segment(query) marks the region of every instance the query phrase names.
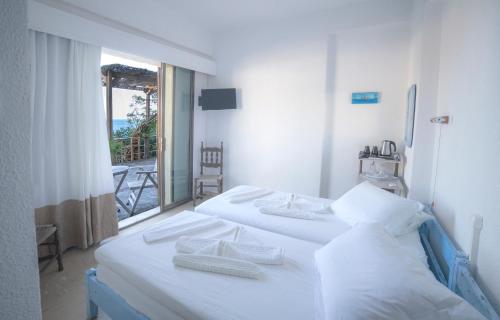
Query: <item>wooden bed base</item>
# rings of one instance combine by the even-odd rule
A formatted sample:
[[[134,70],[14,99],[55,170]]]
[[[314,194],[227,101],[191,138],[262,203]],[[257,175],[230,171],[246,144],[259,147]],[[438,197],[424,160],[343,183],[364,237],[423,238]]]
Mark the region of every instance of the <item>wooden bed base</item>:
[[[500,320],[500,318],[487,299],[474,279],[470,271],[470,265],[467,255],[463,252],[457,249],[444,230],[435,218],[424,223],[419,230],[421,240],[428,257],[429,265],[437,280],[454,292],[466,300],[486,317],[491,320]],[[87,319],[93,319],[97,317],[98,307],[112,319],[129,320],[145,320],[150,319],[133,308],[120,296],[112,289],[97,279],[96,274],[96,270],[93,268],[86,271],[87,303]]]

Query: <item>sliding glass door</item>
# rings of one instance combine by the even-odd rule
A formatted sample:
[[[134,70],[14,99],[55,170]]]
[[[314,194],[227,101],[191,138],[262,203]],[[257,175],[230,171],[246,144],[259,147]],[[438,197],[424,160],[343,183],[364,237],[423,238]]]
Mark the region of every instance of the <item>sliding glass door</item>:
[[[174,80],[173,115],[173,132],[172,151],[173,155],[172,168],[172,185],[171,196],[174,203],[182,200],[190,199],[192,194],[191,190],[192,184],[192,129],[193,107],[193,73],[191,70],[175,67],[173,76]]]
[[[162,211],[191,199],[192,191],[192,141],[193,109],[193,71],[165,64],[161,64],[160,73],[160,100],[159,117],[160,121],[159,130],[160,142],[159,162],[161,177],[159,192]]]

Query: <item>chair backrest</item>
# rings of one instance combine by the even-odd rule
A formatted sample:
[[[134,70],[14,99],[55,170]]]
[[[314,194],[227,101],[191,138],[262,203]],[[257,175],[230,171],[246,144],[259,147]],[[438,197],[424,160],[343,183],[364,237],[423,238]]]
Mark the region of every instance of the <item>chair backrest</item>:
[[[219,174],[222,174],[223,170],[223,142],[220,143],[220,147],[205,147],[203,142],[201,142],[201,150],[200,173],[204,175],[204,168],[219,168]]]

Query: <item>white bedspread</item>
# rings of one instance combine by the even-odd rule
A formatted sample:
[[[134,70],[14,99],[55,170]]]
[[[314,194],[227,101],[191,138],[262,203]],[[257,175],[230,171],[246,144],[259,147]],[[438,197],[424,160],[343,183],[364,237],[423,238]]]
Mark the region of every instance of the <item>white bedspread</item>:
[[[175,253],[175,239],[162,240],[151,244],[145,243],[142,238],[142,232],[114,240],[100,247],[95,254],[98,264],[98,279],[117,291],[132,306],[152,319],[165,319],[168,313],[179,318],[193,319],[311,319],[314,314],[314,282],[313,253],[320,245],[246,226],[245,230],[265,245],[281,247],[285,249],[285,261],[283,265],[260,265],[264,275],[260,280],[240,278],[179,268],[174,266],[170,260]],[[224,225],[200,232],[195,236],[206,237],[220,233],[235,226],[232,222],[224,221]],[[167,223],[190,216],[194,220],[207,216],[192,212],[184,212],[161,223]]]
[[[315,220],[294,219],[277,216],[262,214],[252,201],[242,203],[232,204],[225,200],[225,193],[206,201],[195,208],[196,212],[219,217],[229,220],[297,238],[322,244],[325,244],[351,227],[331,213],[325,213],[315,214]],[[327,204],[331,204],[334,200],[304,196],[300,196],[309,198],[314,202]],[[227,191],[229,193],[255,188],[250,186],[239,186]],[[280,192],[276,192],[260,199],[272,198],[281,196],[285,197],[286,193]]]

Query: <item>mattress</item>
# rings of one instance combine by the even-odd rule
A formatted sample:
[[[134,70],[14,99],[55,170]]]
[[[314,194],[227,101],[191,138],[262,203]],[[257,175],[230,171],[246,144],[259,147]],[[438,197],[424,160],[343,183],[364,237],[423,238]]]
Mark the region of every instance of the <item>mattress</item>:
[[[138,311],[153,319],[308,319],[314,316],[314,252],[321,245],[248,226],[243,226],[245,233],[263,244],[282,247],[285,251],[286,258],[284,265],[260,265],[265,276],[258,280],[235,277],[175,267],[171,261],[172,257],[175,252],[175,240],[164,240],[149,245],[144,242],[142,236],[144,231],[111,241],[96,250],[95,256],[98,263],[97,278],[113,289]],[[208,237],[234,227],[237,223],[224,220],[223,225],[197,234],[197,236]],[[206,216],[202,214],[186,211],[160,223],[172,223],[179,219],[199,219]]]
[[[208,215],[216,216],[243,224],[274,232],[304,240],[323,244],[327,243],[350,228],[345,222],[338,218],[332,213],[316,214],[317,219],[313,220],[296,219],[270,215],[260,213],[259,209],[253,205],[253,201],[249,201],[236,204],[231,204],[224,198],[227,193],[237,192],[247,190],[256,187],[246,186],[239,186],[206,201],[196,207],[194,211]],[[331,204],[334,200],[306,196],[302,196],[308,198],[312,201],[328,204]],[[286,194],[283,192],[276,192],[261,199],[269,198]]]

